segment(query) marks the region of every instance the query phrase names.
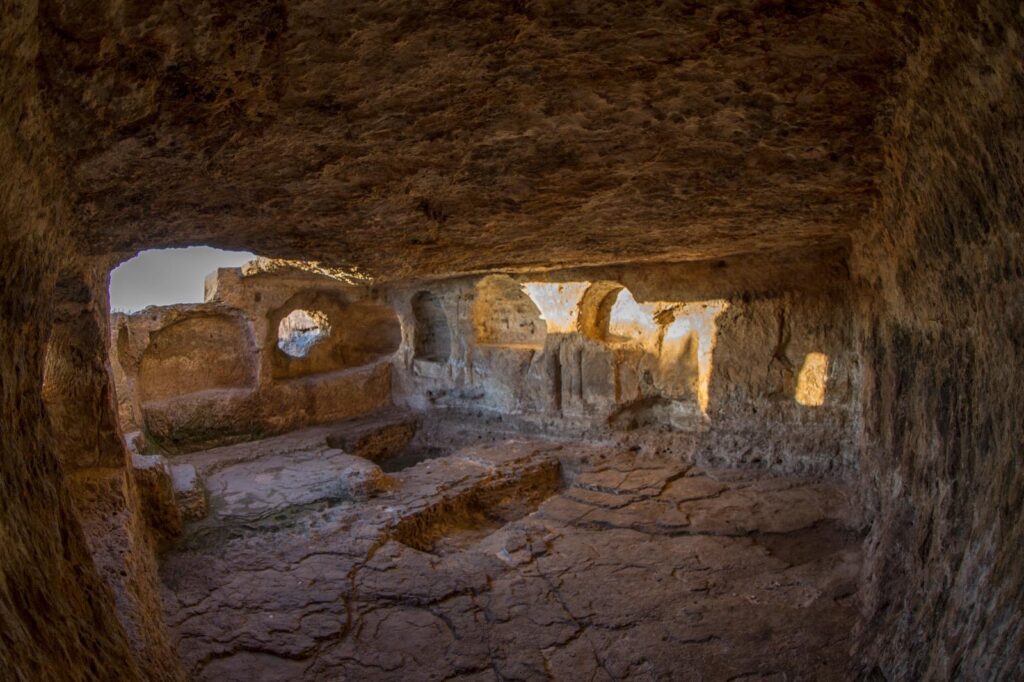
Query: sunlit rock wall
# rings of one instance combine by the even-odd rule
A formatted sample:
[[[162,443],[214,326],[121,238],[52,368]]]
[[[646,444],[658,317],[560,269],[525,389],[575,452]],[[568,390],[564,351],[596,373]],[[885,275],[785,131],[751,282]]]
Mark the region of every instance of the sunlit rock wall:
[[[393,311],[373,299],[367,288],[345,284],[321,275],[292,271],[243,275],[239,268],[224,268],[207,281],[207,303],[148,308],[132,315],[115,314],[111,328],[111,361],[116,379],[120,416],[126,434],[141,433],[140,445],[155,451],[179,452],[255,438],[308,425],[359,415],[390,404],[390,364],[387,359],[400,345],[399,323]],[[319,319],[325,328],[299,345],[282,342],[279,333],[294,334],[297,328],[287,320],[296,310],[307,325]]]
[[[787,471],[842,472],[853,470],[852,409],[857,376],[847,272],[842,251],[828,251],[769,258],[737,258],[712,262],[661,266],[594,268],[546,273],[491,275],[392,287],[388,297],[403,320],[403,346],[394,366],[396,401],[416,409],[446,408],[515,416],[550,432],[575,430],[594,438],[610,437],[671,446],[706,463],[763,466]]]
[[[1024,528],[1024,46],[1024,16],[1019,2],[945,3],[944,9],[922,13],[918,50],[904,74],[906,97],[896,112],[882,200],[875,222],[855,250],[854,268],[862,283],[860,336],[863,347],[863,470],[876,522],[869,538],[860,633],[866,669],[890,679],[1024,679],[1024,564],[1020,561]]]

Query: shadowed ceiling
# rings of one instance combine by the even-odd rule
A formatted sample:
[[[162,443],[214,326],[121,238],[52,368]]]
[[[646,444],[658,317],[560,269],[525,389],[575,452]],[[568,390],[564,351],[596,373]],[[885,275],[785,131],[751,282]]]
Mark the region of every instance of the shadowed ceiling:
[[[744,252],[841,245],[862,222],[874,199],[891,81],[901,59],[900,19],[881,2],[749,0],[726,2],[331,2],[79,2],[44,7],[48,32],[39,68],[59,140],[68,155],[82,244],[94,254],[199,243],[353,266],[384,279],[492,269],[709,258]]]

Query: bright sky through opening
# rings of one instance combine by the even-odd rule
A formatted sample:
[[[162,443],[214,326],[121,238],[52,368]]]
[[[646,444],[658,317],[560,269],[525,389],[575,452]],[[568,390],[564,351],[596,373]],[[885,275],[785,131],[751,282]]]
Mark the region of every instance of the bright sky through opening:
[[[167,305],[179,303],[195,303],[204,301],[204,283],[206,275],[221,267],[238,267],[255,258],[253,253],[225,251],[204,246],[144,251],[137,256],[123,263],[111,272],[110,283],[110,300],[112,312],[134,312],[151,305]]]

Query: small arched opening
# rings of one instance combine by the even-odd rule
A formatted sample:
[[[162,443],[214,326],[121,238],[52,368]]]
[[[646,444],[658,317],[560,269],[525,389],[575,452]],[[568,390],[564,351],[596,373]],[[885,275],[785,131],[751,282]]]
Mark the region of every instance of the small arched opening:
[[[286,379],[330,372],[369,364],[396,351],[401,341],[400,323],[396,314],[390,307],[373,301],[350,301],[333,291],[307,290],[294,295],[281,307],[270,313],[267,344],[274,379]]]
[[[662,326],[672,320],[663,316],[664,308],[651,303],[638,303],[628,289],[617,282],[595,282],[584,295],[580,304],[579,325],[581,332],[591,339],[612,344],[634,342],[653,348],[657,347]]]

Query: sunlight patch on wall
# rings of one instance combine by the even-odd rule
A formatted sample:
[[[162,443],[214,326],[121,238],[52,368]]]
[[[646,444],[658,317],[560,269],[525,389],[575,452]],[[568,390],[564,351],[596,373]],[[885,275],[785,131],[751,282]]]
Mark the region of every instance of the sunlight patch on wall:
[[[818,352],[812,352],[807,354],[798,376],[798,380],[795,398],[799,404],[807,406],[820,406],[824,404],[826,392],[828,361],[828,356]]]
[[[577,331],[580,308],[580,302],[587,289],[591,286],[591,282],[577,282],[555,283],[529,282],[524,284],[525,291],[539,309],[541,313],[541,317],[546,323],[548,333],[571,333]]]
[[[691,356],[696,345],[697,373],[696,394],[701,411],[706,417],[709,401],[709,393],[710,381],[713,369],[713,355],[717,340],[717,317],[728,308],[728,302],[724,300],[712,300],[679,305],[674,309],[675,319],[666,327],[662,341],[661,356],[664,361],[671,361],[675,358],[685,358]]]

